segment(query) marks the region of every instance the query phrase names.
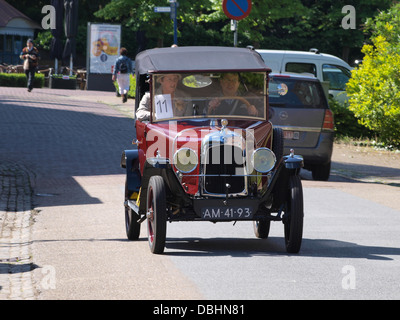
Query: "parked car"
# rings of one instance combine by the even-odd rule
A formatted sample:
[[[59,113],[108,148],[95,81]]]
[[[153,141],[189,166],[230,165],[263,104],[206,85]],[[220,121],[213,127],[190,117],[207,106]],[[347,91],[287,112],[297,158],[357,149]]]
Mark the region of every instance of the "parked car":
[[[321,53],[316,49],[310,49],[310,51],[271,50],[257,49],[263,58],[267,65],[274,72],[282,73],[283,72],[308,73],[312,74],[322,82],[329,82],[329,95],[337,100],[342,102],[347,100],[347,96],[345,91],[345,87],[351,75],[351,71],[353,68],[347,63],[338,57],[325,53]]]
[[[313,179],[325,181],[329,179],[331,167],[331,158],[333,149],[334,131],[334,121],[333,114],[329,107],[325,94],[319,80],[312,75],[281,73],[270,73],[269,94],[270,120],[274,126],[282,129],[284,137],[284,152],[289,152],[290,149],[294,149],[304,157],[304,168],[311,171]]]
[[[303,158],[292,151],[287,155],[283,155],[283,134],[281,129],[273,127],[268,118],[267,89],[269,69],[256,51],[242,48],[210,47],[179,47],[175,48],[160,48],[144,51],[135,56],[137,87],[135,108],[143,107],[143,101],[147,101],[150,112],[148,120],[136,121],[136,147],[131,150],[123,150],[121,164],[126,171],[125,198],[124,202],[126,234],[129,240],[138,240],[141,223],[146,222],[151,253],[163,253],[166,243],[166,222],[187,221],[202,221],[219,222],[253,220],[255,236],[267,239],[271,221],[282,221],[284,225],[284,239],[287,252],[297,253],[301,248],[303,223],[303,200],[302,187],[299,171],[303,164]],[[237,93],[227,96],[223,94],[222,83],[228,86],[239,86]],[[164,80],[177,86],[175,93],[164,93]],[[233,103],[227,109],[225,103]]]

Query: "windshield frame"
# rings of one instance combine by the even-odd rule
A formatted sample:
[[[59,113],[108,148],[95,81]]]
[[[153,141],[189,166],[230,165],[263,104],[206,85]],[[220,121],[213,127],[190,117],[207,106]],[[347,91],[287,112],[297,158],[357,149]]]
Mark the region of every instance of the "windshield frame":
[[[268,74],[270,73],[263,70],[213,70],[209,71],[205,70],[194,70],[192,71],[178,72],[172,71],[168,72],[164,71],[160,72],[160,71],[149,72],[150,98],[150,122],[155,123],[169,121],[180,121],[202,119],[218,119],[223,118],[239,120],[266,121],[268,109]],[[217,97],[214,92],[213,94],[201,96],[197,96],[189,95],[189,92],[196,92],[196,90],[207,92],[208,86],[198,88],[188,87],[184,87],[183,83],[183,79],[189,76],[198,75],[217,75],[226,74],[228,73],[236,73],[241,75],[238,77],[248,74],[258,74],[263,80],[262,86],[256,94],[254,92],[250,92],[251,95],[242,97],[258,102],[257,103],[258,116],[246,115],[224,114],[219,114],[215,115],[202,113],[200,114],[190,114],[179,116],[175,116],[157,119],[155,112],[155,104],[160,100],[157,100],[156,96],[160,86],[160,78],[169,74],[179,75],[179,82],[177,86],[177,90],[181,90],[184,89],[188,96],[188,103],[195,105],[194,101],[203,101],[204,104],[212,99]],[[212,86],[213,84],[215,90],[217,76],[214,76]],[[257,82],[261,82],[261,79],[257,79]],[[261,87],[261,83],[257,85]],[[240,85],[243,86],[242,82]]]

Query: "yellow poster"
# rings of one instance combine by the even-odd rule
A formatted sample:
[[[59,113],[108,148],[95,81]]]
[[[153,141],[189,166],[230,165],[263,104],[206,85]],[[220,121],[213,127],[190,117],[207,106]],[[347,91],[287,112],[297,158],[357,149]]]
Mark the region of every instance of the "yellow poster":
[[[119,55],[121,36],[121,25],[103,24],[90,24],[90,37],[89,41],[90,53],[90,73],[112,74],[115,62]]]

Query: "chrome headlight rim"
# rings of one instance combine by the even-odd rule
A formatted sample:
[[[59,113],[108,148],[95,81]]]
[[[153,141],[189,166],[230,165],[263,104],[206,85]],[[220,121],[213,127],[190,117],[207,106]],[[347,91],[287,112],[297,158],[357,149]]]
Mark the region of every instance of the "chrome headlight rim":
[[[276,161],[276,157],[273,151],[268,148],[264,147],[262,147],[253,151],[252,158],[252,163],[253,167],[257,172],[265,174],[266,173],[270,172],[275,167]],[[272,164],[265,168],[257,167],[257,163],[256,161],[258,157],[262,156],[261,152],[263,152],[265,157],[266,153],[264,152],[267,152],[268,157],[270,157],[272,158],[268,160],[272,160]]]
[[[173,158],[173,163],[175,167],[179,172],[184,173],[190,173],[194,171],[197,167],[199,161],[197,153],[191,148],[186,147],[182,148],[181,148],[174,153]],[[181,162],[178,161],[180,157],[179,154],[182,154],[182,152],[186,152],[189,151],[193,157],[194,158],[189,157],[189,161],[195,159],[195,163],[191,163],[193,167],[188,170],[189,169],[183,169],[180,165]],[[186,159],[188,159],[187,156]]]

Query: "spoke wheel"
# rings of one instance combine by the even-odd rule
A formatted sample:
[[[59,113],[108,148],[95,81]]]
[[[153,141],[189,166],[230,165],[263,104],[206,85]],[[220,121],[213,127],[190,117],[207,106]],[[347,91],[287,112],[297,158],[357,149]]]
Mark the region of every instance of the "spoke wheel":
[[[289,177],[289,183],[288,196],[286,204],[286,210],[284,220],[284,227],[285,241],[286,249],[288,253],[299,253],[302,241],[304,212],[303,209],[303,197],[302,186],[300,178],[297,174]]]
[[[163,253],[165,245],[166,237],[166,195],[164,182],[162,176],[152,176],[149,181],[147,193],[147,218],[148,240],[151,252],[157,254]]]

